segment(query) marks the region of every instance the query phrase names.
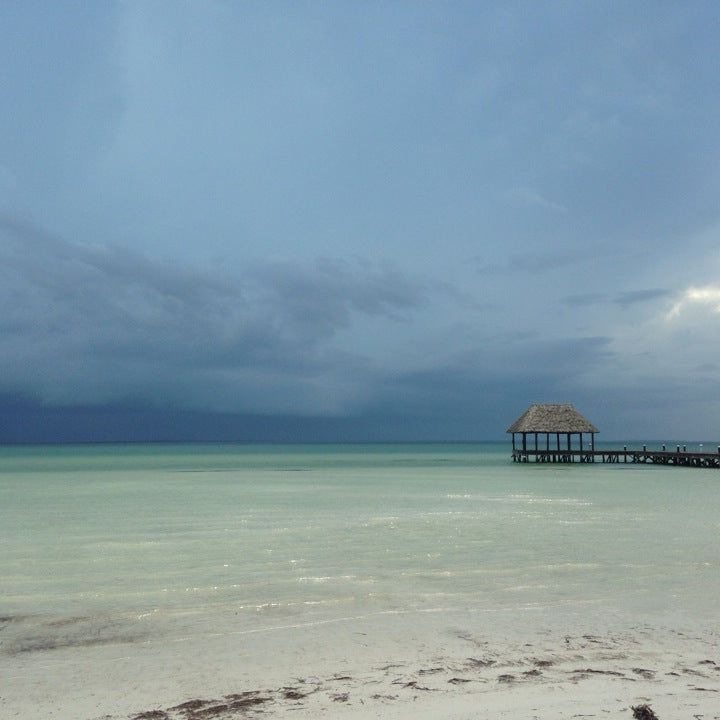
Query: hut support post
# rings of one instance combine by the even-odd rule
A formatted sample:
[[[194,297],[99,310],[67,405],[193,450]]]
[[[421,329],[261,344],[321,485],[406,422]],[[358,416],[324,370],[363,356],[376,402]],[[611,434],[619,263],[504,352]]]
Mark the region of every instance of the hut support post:
[[[516,449],[515,434],[515,433],[512,433],[512,445],[513,453]]]
[[[524,431],[522,434],[522,446],[523,452],[526,452],[527,448],[526,443],[526,434]]]

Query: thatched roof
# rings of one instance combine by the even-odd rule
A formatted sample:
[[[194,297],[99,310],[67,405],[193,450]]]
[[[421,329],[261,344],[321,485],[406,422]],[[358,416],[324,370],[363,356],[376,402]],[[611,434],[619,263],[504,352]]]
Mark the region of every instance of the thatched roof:
[[[596,433],[600,431],[576,410],[571,404],[534,404],[517,420],[507,429],[508,433],[538,432],[545,433]]]

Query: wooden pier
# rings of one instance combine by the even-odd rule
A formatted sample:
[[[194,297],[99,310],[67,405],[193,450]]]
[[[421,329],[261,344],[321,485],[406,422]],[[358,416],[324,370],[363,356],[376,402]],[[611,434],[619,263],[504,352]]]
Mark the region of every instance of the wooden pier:
[[[645,448],[638,450],[624,448],[620,450],[528,450],[517,449],[512,451],[512,458],[514,462],[561,463],[594,463],[645,464],[709,468],[720,468],[720,447],[718,453],[690,452],[683,450],[670,451],[666,450],[649,450]]]
[[[687,446],[677,445],[674,451],[663,445],[661,450],[649,450],[645,444],[641,450],[632,450],[625,446],[622,450],[608,449],[596,449],[595,439],[598,429],[583,416],[571,404],[534,404],[508,428],[507,433],[512,435],[512,461],[526,463],[533,461],[537,463],[600,463],[645,464],[710,468],[720,468],[720,445],[715,453],[687,451]],[[585,435],[590,435],[589,447],[584,440]],[[519,434],[521,443],[516,439]]]

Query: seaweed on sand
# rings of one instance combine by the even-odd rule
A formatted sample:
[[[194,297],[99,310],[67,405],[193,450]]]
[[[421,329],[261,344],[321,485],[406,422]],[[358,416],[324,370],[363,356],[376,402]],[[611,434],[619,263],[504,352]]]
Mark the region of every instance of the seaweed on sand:
[[[633,713],[633,717],[637,720],[659,720],[658,718],[648,704],[644,704],[637,706],[632,706],[631,709]]]

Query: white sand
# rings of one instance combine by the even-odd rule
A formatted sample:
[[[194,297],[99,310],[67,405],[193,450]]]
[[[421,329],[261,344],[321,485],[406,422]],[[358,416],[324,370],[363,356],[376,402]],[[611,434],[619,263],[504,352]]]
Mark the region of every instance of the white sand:
[[[134,642],[115,642],[99,633],[73,635],[73,623],[48,624],[48,645],[57,644],[55,648],[21,650],[28,621],[17,619],[5,624],[0,649],[0,718],[54,718],[81,720],[140,717],[181,719],[263,717],[330,718],[440,718],[462,720],[490,718],[539,718],[546,720],[577,717],[632,718],[630,706],[647,703],[660,718],[720,719],[720,651],[715,628],[697,627],[693,629],[607,624],[602,630],[594,619],[551,620],[529,613],[468,614],[442,611],[369,616],[295,627],[278,622],[259,622],[254,631],[208,633],[207,628],[183,637],[156,637]],[[192,700],[195,711],[170,709]]]

